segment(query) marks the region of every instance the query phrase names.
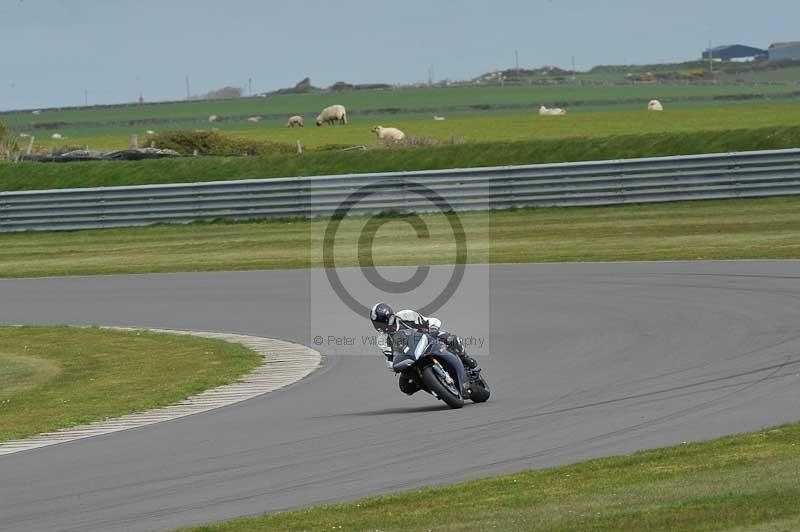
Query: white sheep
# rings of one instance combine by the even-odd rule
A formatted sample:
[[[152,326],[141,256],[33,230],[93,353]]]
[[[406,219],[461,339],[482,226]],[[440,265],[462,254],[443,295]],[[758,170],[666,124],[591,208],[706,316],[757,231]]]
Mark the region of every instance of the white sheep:
[[[316,119],[316,125],[320,126],[324,123],[332,124],[337,123],[346,125],[347,123],[346,108],[342,105],[333,105],[323,109]]]
[[[31,112],[33,113],[31,114],[36,115],[41,115],[41,111],[39,110],[35,110]]]
[[[289,118],[285,127],[292,128],[296,126],[299,127],[304,127],[304,121],[303,117],[298,115],[294,115]]]
[[[146,133],[148,135],[155,135],[155,131],[151,130],[147,130]]]
[[[386,128],[382,126],[376,126],[370,130],[375,133],[379,140],[396,142],[405,139],[405,133],[400,130],[396,128]]]
[[[445,117],[444,116],[440,116],[434,115],[433,118],[434,121],[444,121],[445,119]]]
[[[51,136],[51,139],[55,140],[59,140],[63,139],[63,136],[61,134],[57,133],[53,133]]]
[[[663,107],[662,103],[658,100],[650,100],[648,104],[648,111],[663,111]]]
[[[216,115],[211,115],[208,117],[208,121],[210,122],[214,122],[218,120],[218,116]]]
[[[247,118],[247,121],[251,122],[256,123],[260,122],[262,119],[262,117],[260,116],[252,116]]]
[[[560,108],[548,108],[543,105],[541,105],[539,109],[539,116],[563,116],[567,114],[567,110]]]

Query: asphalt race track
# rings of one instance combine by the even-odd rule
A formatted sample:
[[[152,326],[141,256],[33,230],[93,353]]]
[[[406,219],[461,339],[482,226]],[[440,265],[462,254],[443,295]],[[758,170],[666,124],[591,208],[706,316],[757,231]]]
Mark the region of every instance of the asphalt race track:
[[[471,267],[469,273],[489,280],[490,294],[467,287],[439,315],[461,334],[489,334],[491,355],[479,358],[495,394],[490,402],[451,412],[428,395],[403,396],[379,356],[341,356],[335,347],[323,345],[326,367],[287,389],[216,411],[115,434],[0,457],[0,530],[148,530],[176,527],[432,485],[743,432],[800,418],[800,261],[751,261],[743,262],[508,265]],[[267,336],[310,344],[320,314],[327,316],[325,325],[355,336],[370,333],[369,325],[333,298],[320,301],[307,270],[32,279],[0,281],[0,322],[89,324],[211,330]]]

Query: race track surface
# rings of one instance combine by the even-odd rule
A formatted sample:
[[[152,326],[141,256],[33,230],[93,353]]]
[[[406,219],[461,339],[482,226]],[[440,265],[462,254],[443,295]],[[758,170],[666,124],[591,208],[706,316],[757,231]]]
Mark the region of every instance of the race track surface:
[[[579,264],[474,266],[469,272],[489,279],[490,295],[466,289],[438,314],[459,334],[489,334],[492,355],[479,359],[495,392],[491,402],[451,412],[427,395],[403,396],[379,356],[338,355],[336,347],[318,347],[328,357],[325,368],[289,388],[217,411],[96,438],[0,457],[0,530],[150,530],[189,525],[565,463],[752,430],[800,419],[800,261]],[[0,282],[0,321],[4,323],[67,323],[211,330],[267,336],[312,345],[311,316],[328,315],[326,325],[353,335],[370,334],[368,322],[345,310],[336,299],[320,301],[306,270],[11,280]],[[476,311],[489,305],[489,320]]]

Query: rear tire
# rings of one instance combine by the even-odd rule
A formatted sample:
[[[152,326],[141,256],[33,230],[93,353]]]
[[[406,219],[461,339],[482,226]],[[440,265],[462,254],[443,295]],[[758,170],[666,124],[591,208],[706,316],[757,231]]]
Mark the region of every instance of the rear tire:
[[[458,409],[463,407],[464,403],[463,399],[455,394],[443,383],[439,379],[438,375],[432,366],[427,366],[422,373],[422,379],[427,388],[450,407],[454,409]]]

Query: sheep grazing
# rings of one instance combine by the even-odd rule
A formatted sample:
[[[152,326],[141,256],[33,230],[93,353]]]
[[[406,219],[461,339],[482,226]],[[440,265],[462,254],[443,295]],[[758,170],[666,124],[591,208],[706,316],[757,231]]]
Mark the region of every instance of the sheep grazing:
[[[539,109],[539,116],[563,116],[567,114],[567,110],[560,108],[547,108],[542,104]]]
[[[35,110],[31,112],[33,113],[31,114],[36,115],[41,115],[41,111],[39,110]]]
[[[260,116],[252,116],[247,118],[247,121],[251,122],[256,123],[260,122],[262,119],[262,117]]]
[[[218,120],[218,116],[216,115],[211,115],[208,117],[208,121],[210,122],[214,122]]]
[[[155,131],[151,130],[147,130],[146,133],[148,135],[155,135]]]
[[[650,100],[648,104],[648,111],[663,111],[663,107],[662,103],[658,100]]]
[[[376,126],[370,130],[376,134],[379,140],[396,142],[405,139],[405,133],[400,130],[396,128],[387,128],[380,126]]]
[[[287,128],[300,127],[304,127],[304,121],[303,117],[298,115],[294,115],[289,118],[286,125]],[[319,126],[319,120],[318,123]]]
[[[20,133],[19,136],[21,138],[29,138],[30,136],[29,134],[25,133]]]
[[[63,139],[63,136],[61,134],[57,133],[53,133],[51,136],[51,139],[55,140],[59,140]]]
[[[316,125],[320,127],[323,123],[327,123],[331,125],[337,123],[346,125],[347,121],[346,110],[344,106],[340,105],[333,105],[323,109],[316,119]]]
[[[434,121],[444,121],[445,119],[446,118],[442,116],[438,116],[434,115],[433,118]]]

